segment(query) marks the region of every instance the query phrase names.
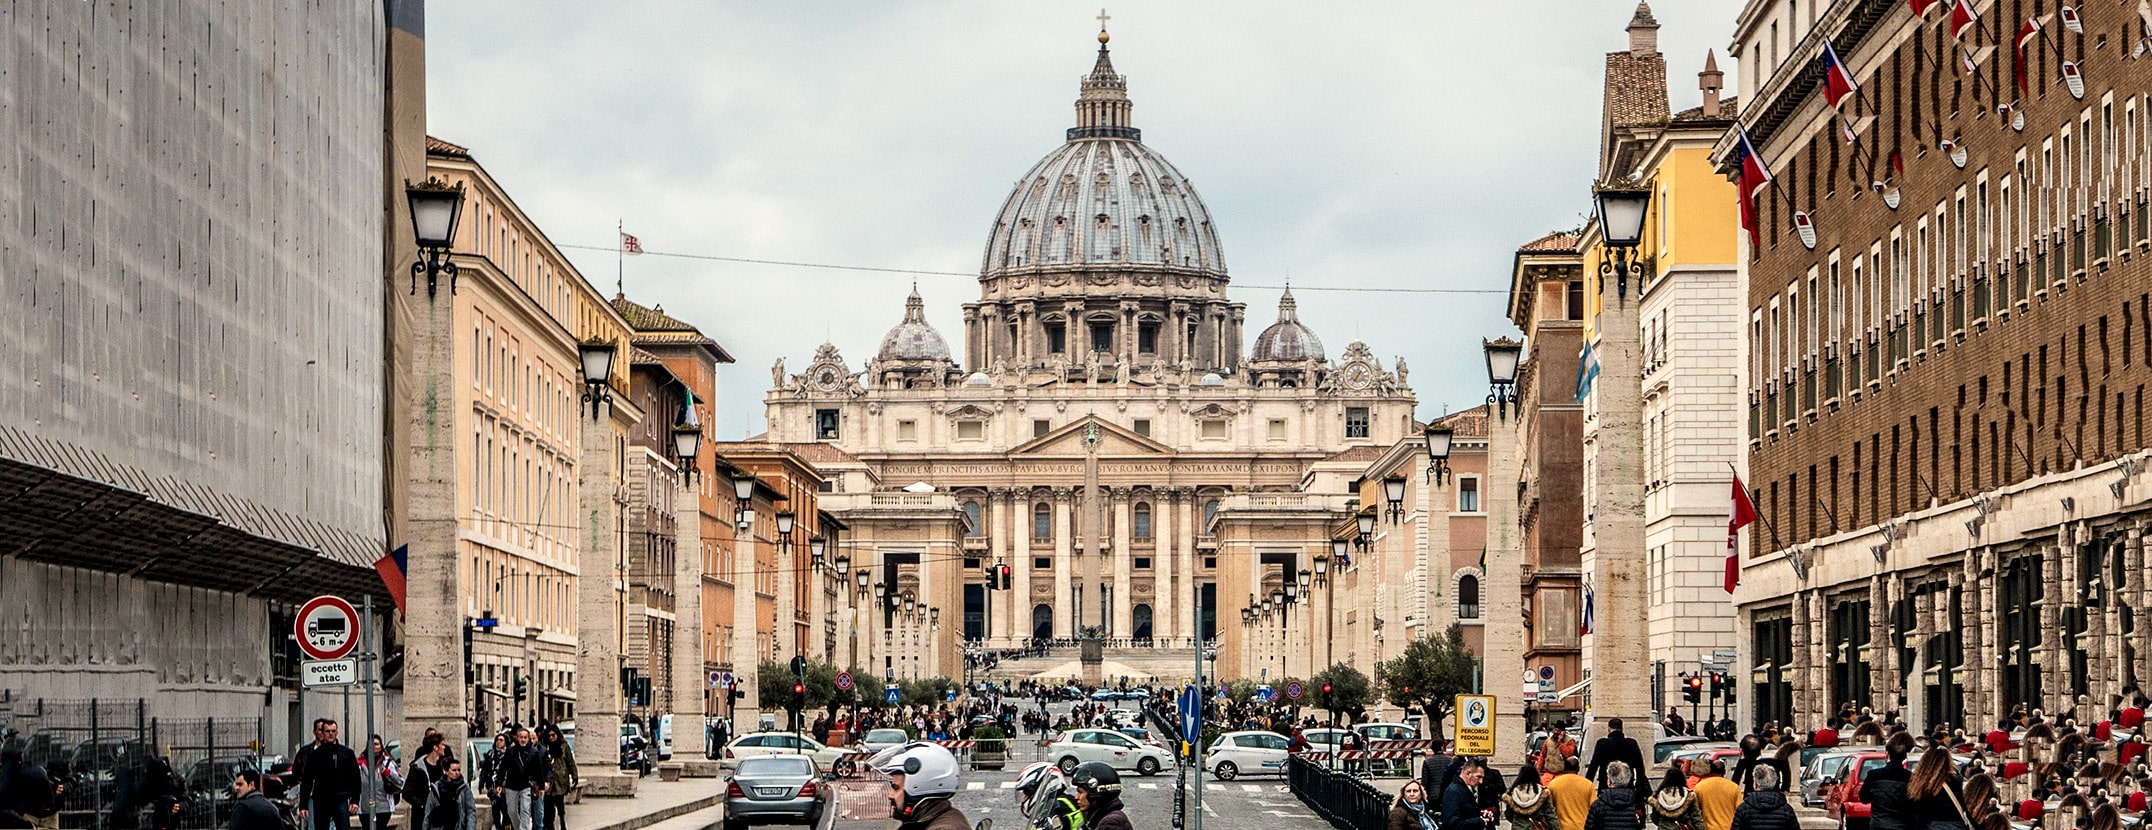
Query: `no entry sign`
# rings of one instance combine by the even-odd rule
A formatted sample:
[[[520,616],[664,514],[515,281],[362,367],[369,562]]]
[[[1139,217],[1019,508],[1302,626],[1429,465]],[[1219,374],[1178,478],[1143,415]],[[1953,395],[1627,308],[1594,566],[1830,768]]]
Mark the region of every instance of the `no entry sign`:
[[[302,651],[309,658],[319,661],[340,660],[352,652],[356,645],[359,631],[359,618],[354,608],[346,601],[338,597],[325,595],[313,598],[302,605],[295,619],[295,636]]]

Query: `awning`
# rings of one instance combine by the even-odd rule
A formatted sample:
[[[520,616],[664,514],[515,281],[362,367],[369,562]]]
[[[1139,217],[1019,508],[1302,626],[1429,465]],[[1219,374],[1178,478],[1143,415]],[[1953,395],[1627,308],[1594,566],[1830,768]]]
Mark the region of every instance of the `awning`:
[[[574,690],[563,688],[558,688],[552,690],[542,691],[541,696],[548,698],[573,702],[577,699]]]

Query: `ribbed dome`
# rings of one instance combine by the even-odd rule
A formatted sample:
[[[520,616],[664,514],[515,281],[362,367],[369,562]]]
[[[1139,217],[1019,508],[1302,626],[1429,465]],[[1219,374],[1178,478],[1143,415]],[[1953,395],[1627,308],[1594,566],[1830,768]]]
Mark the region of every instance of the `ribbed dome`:
[[[925,319],[922,299],[915,287],[906,302],[906,310],[903,320],[884,336],[878,355],[878,361],[919,361],[924,360],[951,361],[950,351],[944,339]]]
[[[1256,362],[1275,361],[1298,361],[1310,359],[1323,360],[1326,356],[1322,344],[1315,334],[1297,320],[1297,305],[1288,288],[1280,299],[1278,320],[1259,335],[1253,349],[1251,360]]]
[[[1067,142],[1040,161],[1016,184],[996,220],[982,269],[986,275],[1013,269],[1078,265],[1148,265],[1184,267],[1222,275],[1226,269],[1209,212],[1185,176],[1140,141],[1140,132],[1127,124],[1131,106],[1125,95],[1126,79],[1115,73],[1103,44],[1093,72],[1084,79],[1077,106],[1078,126],[1069,130]]]

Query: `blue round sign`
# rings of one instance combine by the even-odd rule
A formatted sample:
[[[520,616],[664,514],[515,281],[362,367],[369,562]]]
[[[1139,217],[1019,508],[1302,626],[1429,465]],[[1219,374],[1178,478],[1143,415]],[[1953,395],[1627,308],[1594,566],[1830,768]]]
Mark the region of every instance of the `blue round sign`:
[[[835,682],[836,687],[840,690],[850,690],[853,685],[853,680],[851,676],[848,672],[840,672],[837,676]]]
[[[1304,688],[1299,681],[1293,681],[1286,684],[1285,691],[1287,698],[1296,701],[1302,698],[1304,694]]]

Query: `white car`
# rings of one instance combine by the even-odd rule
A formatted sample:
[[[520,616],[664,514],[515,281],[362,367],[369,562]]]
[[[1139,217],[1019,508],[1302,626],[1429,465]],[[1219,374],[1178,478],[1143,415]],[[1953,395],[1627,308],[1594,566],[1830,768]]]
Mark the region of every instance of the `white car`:
[[[1150,776],[1175,763],[1174,756],[1163,748],[1141,743],[1117,731],[1106,729],[1079,729],[1065,732],[1059,740],[1048,747],[1047,757],[1055,761],[1065,774],[1072,774],[1079,764],[1093,761],[1104,762],[1118,770],[1132,769],[1144,776]]]
[[[1204,769],[1212,773],[1217,780],[1230,781],[1242,775],[1271,774],[1283,774],[1286,768],[1289,742],[1285,737],[1269,731],[1243,731],[1223,734],[1211,745],[1204,758]]]
[[[835,761],[856,754],[855,750],[826,746],[810,738],[790,733],[765,732],[741,736],[726,746],[720,759],[720,767],[726,769],[736,768],[738,759],[762,755],[805,755],[813,758],[818,769],[824,772],[830,771]]]
[[[867,731],[860,741],[860,749],[870,755],[892,747],[902,745],[910,740],[905,730],[898,728],[880,728]]]

